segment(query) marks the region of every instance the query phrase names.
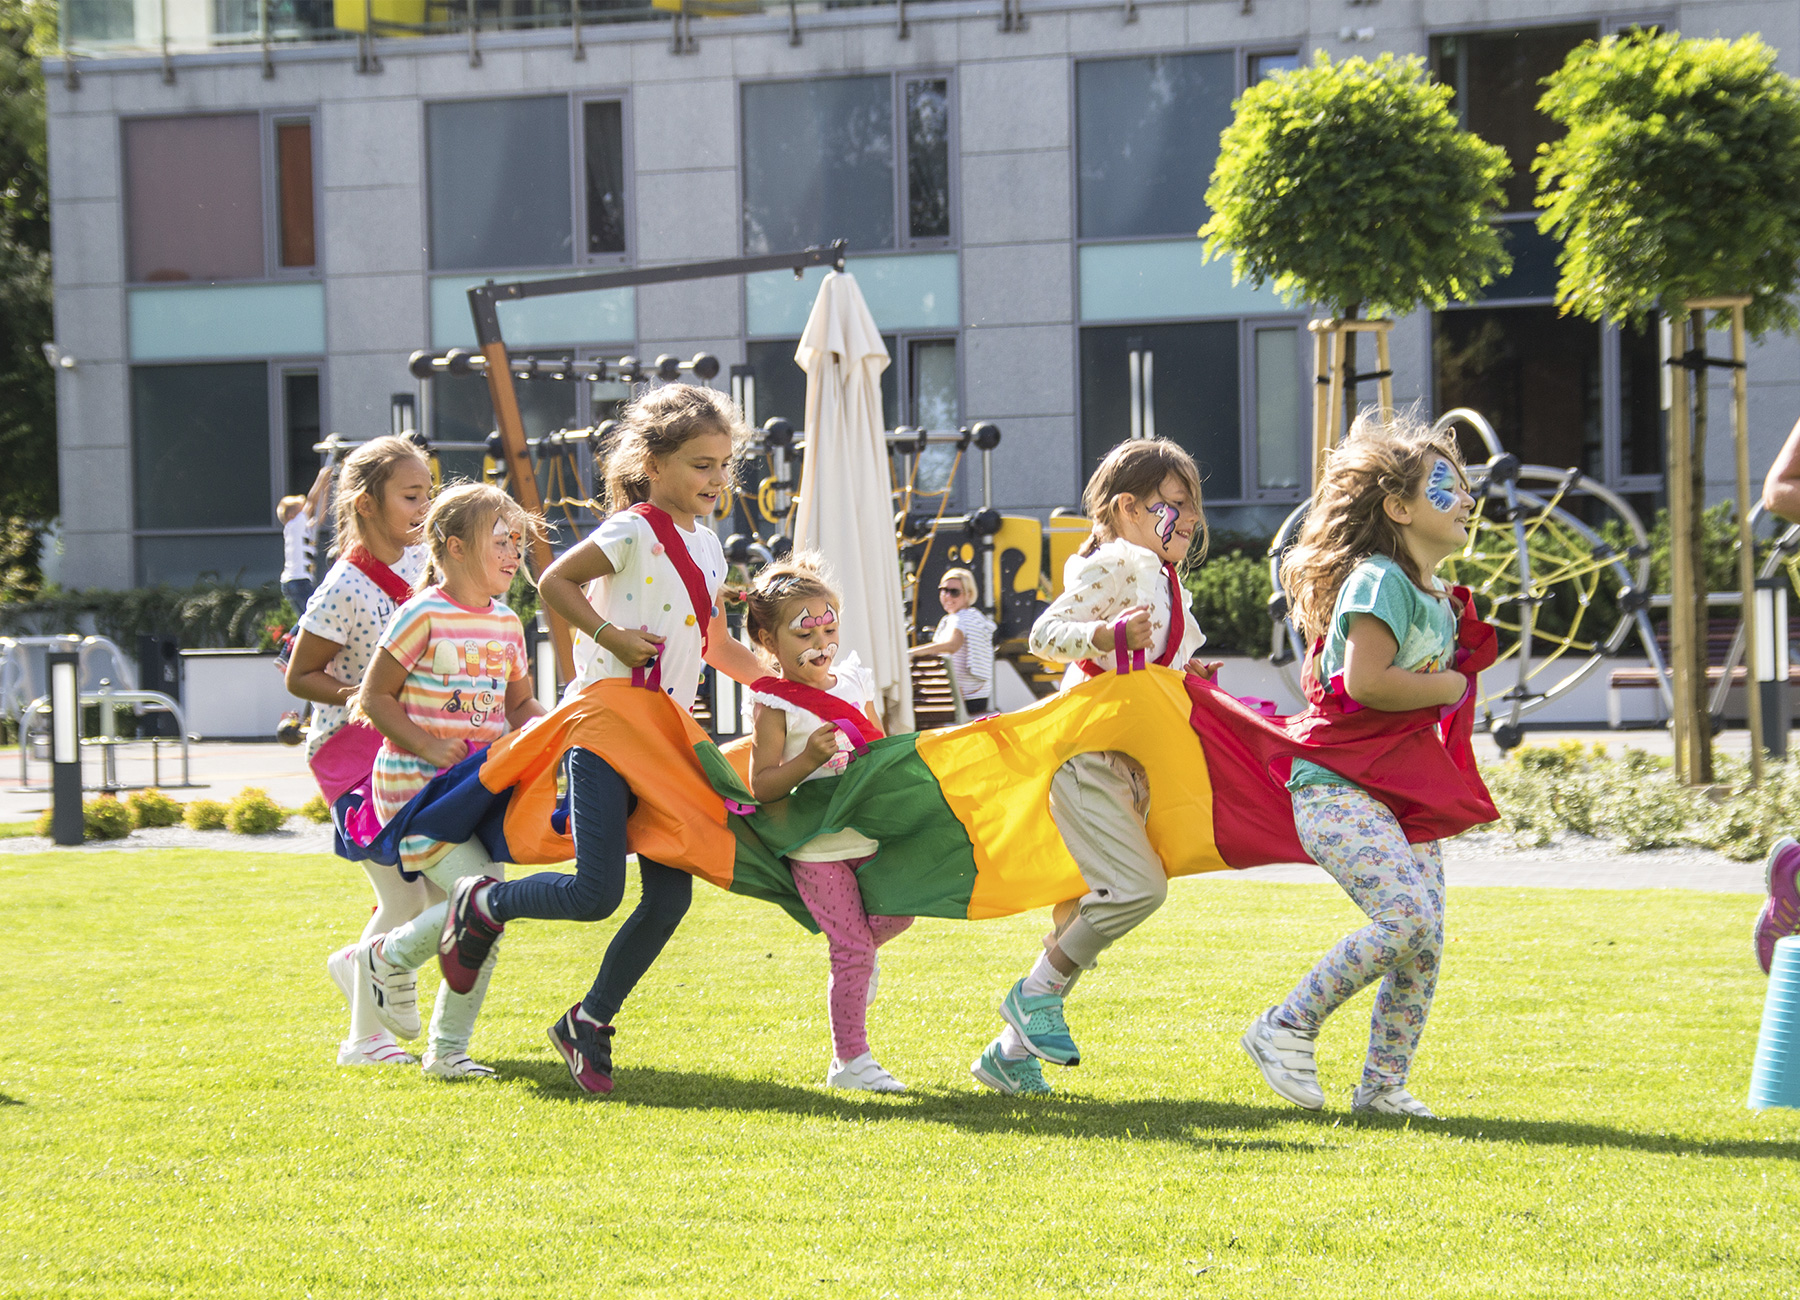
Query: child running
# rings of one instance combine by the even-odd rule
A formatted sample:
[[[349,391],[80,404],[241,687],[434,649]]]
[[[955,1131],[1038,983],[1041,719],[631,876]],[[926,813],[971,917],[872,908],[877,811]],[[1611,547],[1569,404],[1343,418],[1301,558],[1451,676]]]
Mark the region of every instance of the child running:
[[[1396,712],[1457,705],[1472,684],[1455,670],[1457,611],[1434,573],[1440,562],[1465,547],[1473,502],[1454,440],[1419,429],[1374,423],[1365,415],[1332,455],[1298,540],[1282,564],[1281,577],[1297,623],[1309,638],[1323,638],[1306,666],[1318,684],[1366,709]],[[1305,975],[1283,1002],[1260,1015],[1243,1034],[1242,1045],[1273,1090],[1289,1101],[1315,1111],[1325,1103],[1314,1065],[1316,1037],[1327,1018],[1360,990],[1379,979],[1366,1059],[1352,1111],[1436,1119],[1404,1086],[1430,1009],[1444,940],[1444,882],[1439,842],[1409,844],[1393,812],[1363,789],[1319,764],[1296,758],[1288,782],[1300,844],[1370,918],[1370,924],[1346,936]]]
[[[436,583],[401,606],[383,631],[356,706],[386,737],[374,764],[374,813],[385,825],[438,773],[545,711],[533,694],[522,627],[516,615],[501,602],[520,566],[526,536],[543,526],[497,487],[465,483],[444,491],[432,505],[423,526]],[[384,1025],[407,1038],[419,1034],[416,999],[390,996],[390,988],[430,958],[442,919],[442,904],[409,924],[368,938],[357,948],[358,966]],[[493,1069],[468,1057],[467,1046],[498,955],[491,947],[473,981],[463,988],[440,987],[422,1068],[429,1074],[452,1080],[493,1077]],[[491,878],[499,870],[475,842],[451,847],[418,835],[401,841],[401,862],[448,894],[463,877]]]
[[[595,531],[548,566],[538,578],[543,601],[575,628],[577,673],[570,696],[604,680],[621,680],[666,693],[683,711],[691,708],[706,663],[747,685],[766,674],[752,652],[731,638],[715,602],[727,572],[723,549],[705,520],[716,506],[732,464],[750,434],[729,398],[705,387],[671,383],[627,406],[602,456],[608,516]],[[507,921],[523,918],[599,921],[613,914],[623,898],[630,799],[627,784],[609,764],[587,749],[575,748],[568,755],[567,778],[576,872],[541,872],[515,881],[462,880],[452,895],[439,946],[440,965],[451,987],[469,987]],[[641,902],[614,935],[591,989],[547,1033],[578,1087],[591,1094],[612,1091],[612,1019],[684,918],[691,901],[692,875],[640,855]]]
[[[1091,536],[1066,567],[1063,592],[1038,619],[1029,638],[1030,651],[1041,658],[1071,662],[1062,684],[1065,689],[1107,671],[1153,662],[1211,676],[1218,667],[1192,660],[1206,639],[1191,614],[1179,574],[1188,565],[1197,530],[1203,556],[1206,536],[1198,471],[1189,453],[1166,439],[1122,442],[1107,454],[1085,488],[1084,503],[1093,524]],[[1029,972],[1008,992],[1000,1008],[1007,1026],[971,1066],[976,1081],[1004,1093],[1049,1093],[1039,1061],[1074,1067],[1081,1058],[1064,1019],[1064,1001],[1082,970],[1094,965],[1102,951],[1142,923],[1161,906],[1167,894],[1167,876],[1144,827],[1151,797],[1143,767],[1121,752],[1079,754],[1060,768],[1051,783],[1050,813],[1090,892],[1055,908],[1055,929]]]
[[[754,739],[750,762],[751,791],[760,803],[784,799],[799,783],[837,774],[848,764],[851,749],[883,734],[872,713],[876,692],[872,677],[853,654],[837,663],[839,595],[825,582],[816,555],[800,555],[761,570],[747,594],[746,631],[775,663],[778,676],[753,683]],[[866,1011],[876,992],[877,948],[912,925],[913,917],[869,916],[864,909],[855,872],[878,852],[879,844],[848,828],[815,836],[786,854],[799,894],[827,938],[829,949],[828,1011],[835,1056],[827,1072],[826,1087],[884,1092],[904,1092],[904,1085],[874,1059],[866,1037]]]
[[[399,437],[385,436],[361,445],[342,462],[334,504],[335,562],[302,610],[285,680],[289,693],[315,705],[305,753],[333,817],[338,855],[354,860],[346,819],[363,804],[380,736],[369,727],[348,722],[349,706],[363,680],[381,632],[395,609],[407,599],[427,560],[417,541],[431,499],[431,470],[415,445]],[[326,969],[351,1006],[351,1030],[337,1051],[340,1065],[417,1064],[383,1026],[370,1004],[355,997],[355,943],[331,953]],[[364,939],[407,921],[427,905],[425,883],[404,878],[398,868],[365,859],[359,862],[375,893],[376,905],[363,932]]]

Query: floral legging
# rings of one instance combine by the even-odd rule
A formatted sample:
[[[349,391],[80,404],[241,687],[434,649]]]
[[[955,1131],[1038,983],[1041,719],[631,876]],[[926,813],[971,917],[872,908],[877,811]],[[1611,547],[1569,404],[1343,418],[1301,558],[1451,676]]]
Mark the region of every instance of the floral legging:
[[[1363,1082],[1374,1086],[1403,1085],[1425,1025],[1436,984],[1444,937],[1444,877],[1439,843],[1408,844],[1392,812],[1360,788],[1349,785],[1313,785],[1293,791],[1294,815],[1300,843],[1370,918],[1370,924],[1344,937],[1303,977],[1275,1014],[1276,1022],[1301,1032],[1316,1032],[1325,1019],[1364,987],[1380,979],[1373,1011]]]

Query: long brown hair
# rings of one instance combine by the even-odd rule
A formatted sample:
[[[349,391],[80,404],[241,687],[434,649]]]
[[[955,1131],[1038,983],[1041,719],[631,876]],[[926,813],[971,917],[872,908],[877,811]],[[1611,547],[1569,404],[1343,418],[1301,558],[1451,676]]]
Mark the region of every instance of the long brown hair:
[[[1466,479],[1466,470],[1452,433],[1433,434],[1417,417],[1400,415],[1384,422],[1371,411],[1359,414],[1345,440],[1329,453],[1321,480],[1296,543],[1280,563],[1281,580],[1295,622],[1309,640],[1326,634],[1341,586],[1358,564],[1378,553],[1394,561],[1419,589],[1431,592],[1430,575],[1422,573],[1403,542],[1402,526],[1390,517],[1383,505],[1388,498],[1404,500],[1417,494],[1436,458],[1443,457]]]
[[[403,437],[385,434],[361,445],[345,459],[339,469],[333,508],[334,520],[333,554],[344,554],[366,544],[357,505],[365,497],[380,511],[386,486],[403,463],[410,458],[426,464],[425,457],[417,446]]]
[[[1094,525],[1080,552],[1089,555],[1101,544],[1117,538],[1119,497],[1128,493],[1140,504],[1158,491],[1171,474],[1181,481],[1193,507],[1199,515],[1198,541],[1176,566],[1184,576],[1203,560],[1209,543],[1209,531],[1203,507],[1199,472],[1191,455],[1177,444],[1164,438],[1130,440],[1116,445],[1106,454],[1085,487],[1082,504]]]
[[[649,393],[624,408],[613,433],[599,451],[598,465],[605,489],[604,508],[610,515],[649,499],[649,461],[670,456],[690,439],[707,433],[722,432],[730,436],[734,460],[752,437],[738,406],[727,395],[703,386],[671,383]]]

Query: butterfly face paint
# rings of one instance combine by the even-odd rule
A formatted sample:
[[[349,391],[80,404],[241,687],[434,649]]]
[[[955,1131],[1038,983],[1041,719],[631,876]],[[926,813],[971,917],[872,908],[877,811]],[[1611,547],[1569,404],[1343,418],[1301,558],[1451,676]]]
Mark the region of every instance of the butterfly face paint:
[[[1180,513],[1178,508],[1165,502],[1154,502],[1145,507],[1157,520],[1155,531],[1163,546],[1167,546],[1174,536]]]
[[[1440,458],[1435,461],[1425,486],[1425,496],[1429,503],[1441,513],[1451,513],[1457,506],[1456,490],[1459,485],[1458,477],[1452,465],[1446,459]]]

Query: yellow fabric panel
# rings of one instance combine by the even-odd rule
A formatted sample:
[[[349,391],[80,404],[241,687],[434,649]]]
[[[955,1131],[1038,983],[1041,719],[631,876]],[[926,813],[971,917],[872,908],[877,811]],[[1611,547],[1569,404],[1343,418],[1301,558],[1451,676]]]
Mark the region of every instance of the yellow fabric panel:
[[[1057,769],[1077,753],[1117,750],[1145,767],[1151,793],[1148,833],[1169,877],[1228,869],[1214,844],[1211,787],[1204,751],[1189,721],[1191,705],[1178,671],[1154,666],[1124,676],[1108,673],[1025,710],[919,736],[916,750],[937,778],[947,803],[973,841],[977,875],[968,910],[971,920],[1006,915],[1080,896],[1087,888],[1058,833],[1048,807],[1049,782]]]

